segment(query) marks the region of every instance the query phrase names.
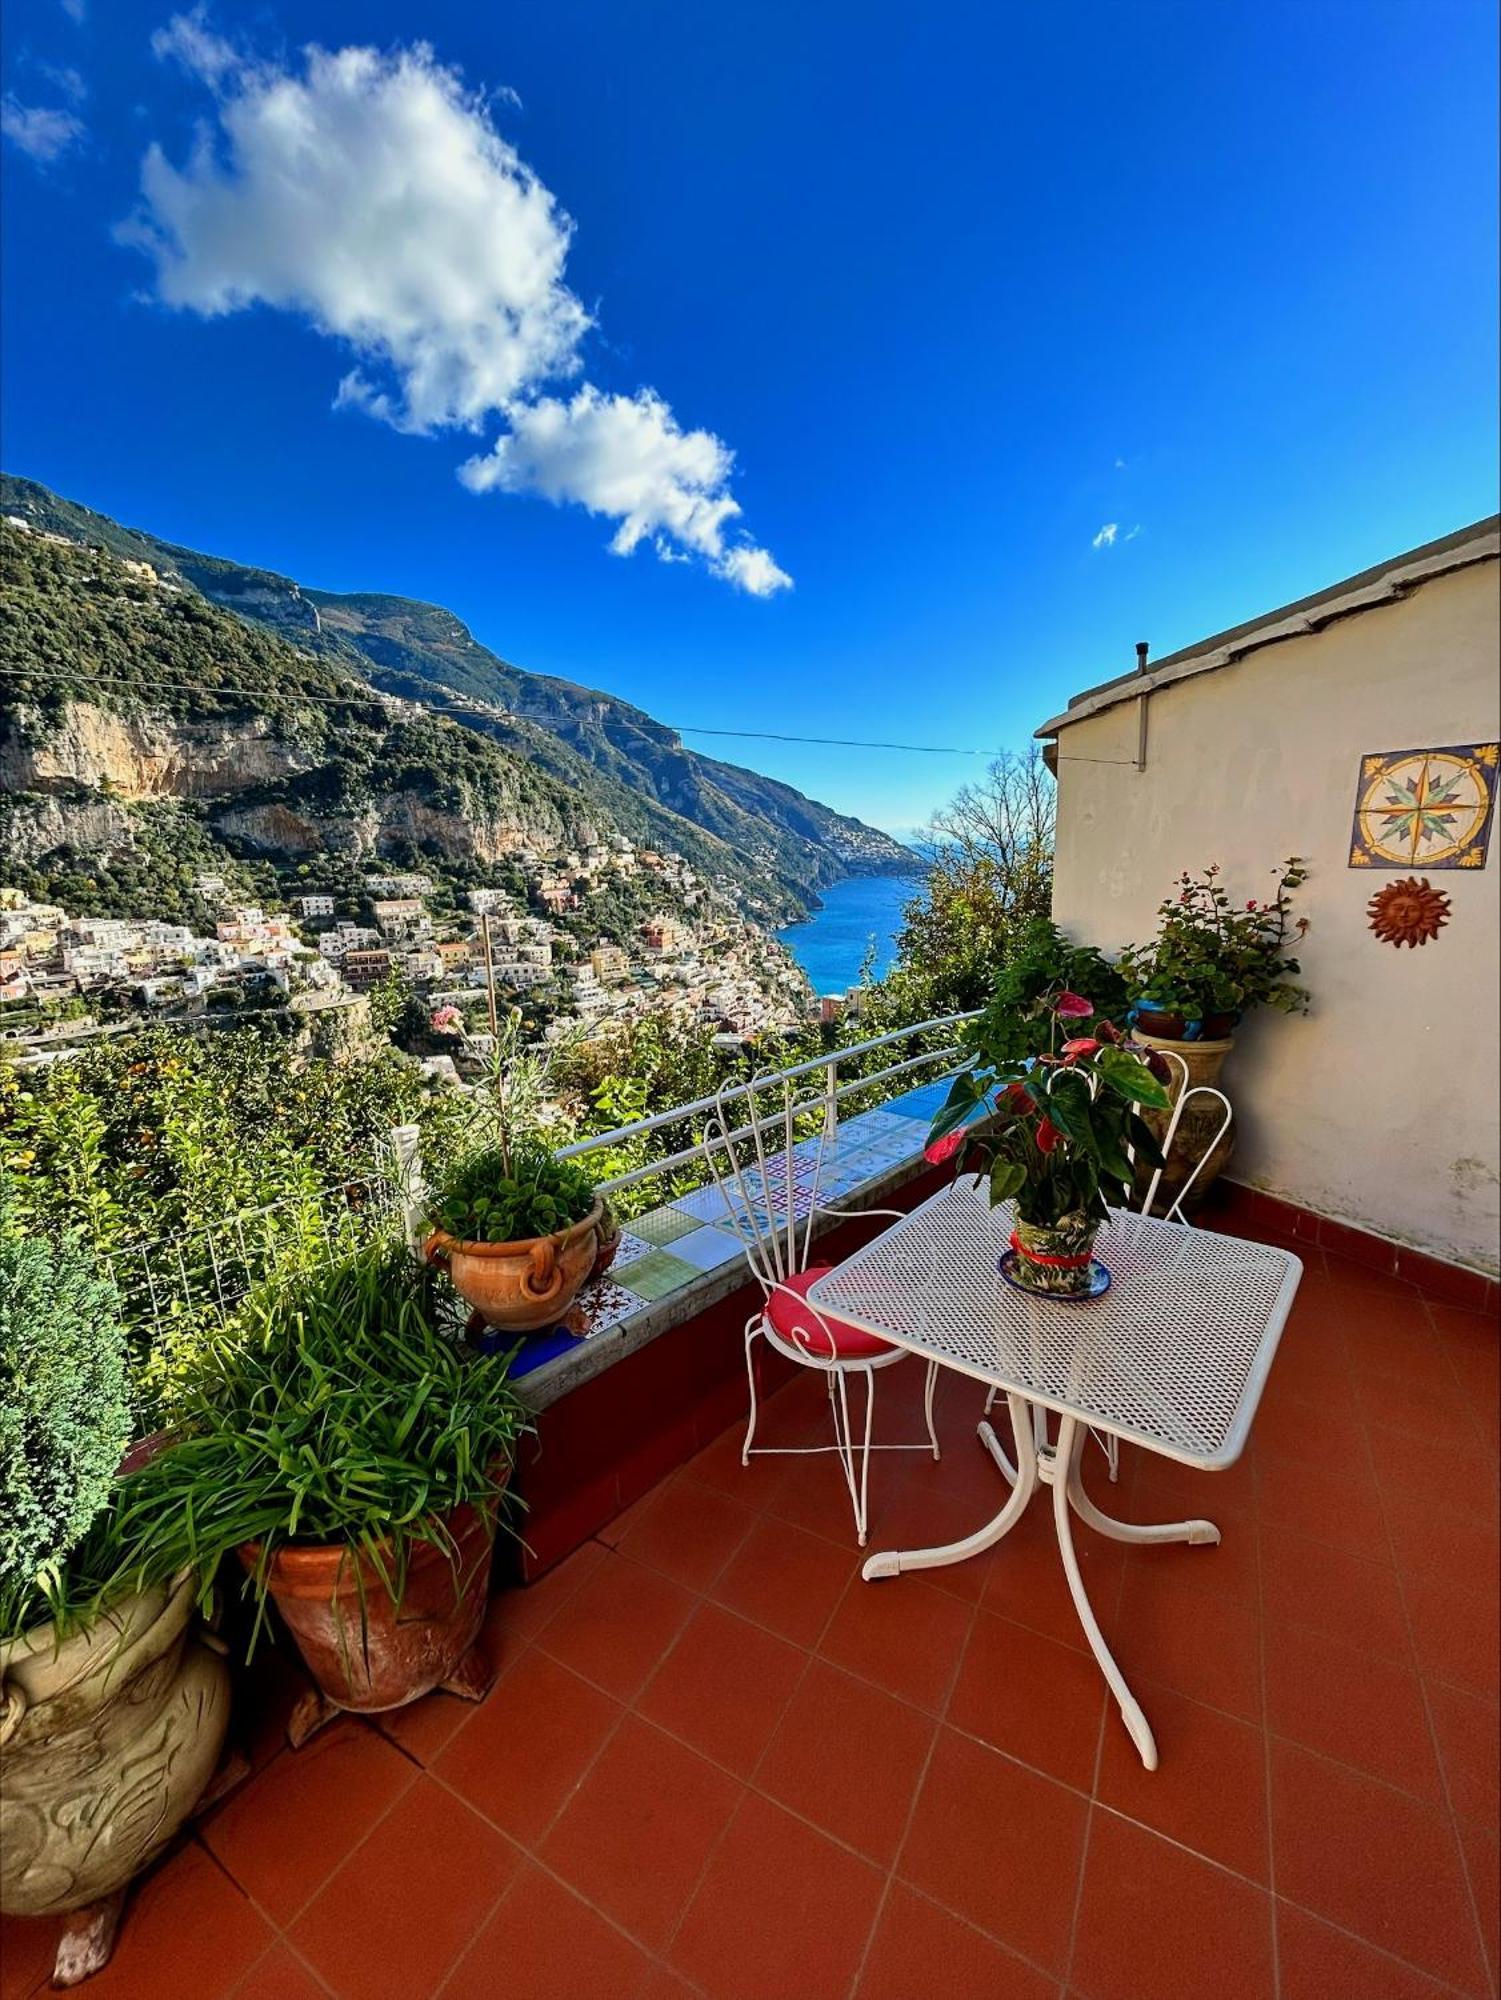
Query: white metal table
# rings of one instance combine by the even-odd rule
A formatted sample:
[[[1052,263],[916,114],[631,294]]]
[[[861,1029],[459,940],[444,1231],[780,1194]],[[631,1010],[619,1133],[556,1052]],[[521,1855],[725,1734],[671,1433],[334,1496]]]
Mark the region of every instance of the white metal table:
[[[1052,1486],[1054,1519],[1065,1573],[1083,1629],[1145,1766],[1155,1770],[1159,1757],[1150,1727],[1105,1642],[1084,1587],[1072,1538],[1070,1511],[1103,1536],[1126,1543],[1218,1543],[1220,1531],[1206,1519],[1148,1526],[1122,1522],[1100,1512],[1083,1490],[1079,1459],[1090,1430],[1110,1434],[1197,1469],[1224,1469],[1240,1455],[1303,1269],[1291,1252],[1125,1211],[1114,1211],[1097,1239],[1096,1254],[1112,1273],[1109,1290],[1091,1301],[1061,1303],[1019,1292],[998,1273],[1014,1225],[1010,1203],[991,1209],[977,1178],[964,1175],[814,1283],[809,1304],[986,1384],[1008,1398],[1017,1459],[1013,1465],[987,1421],[978,1436],[1012,1489],[999,1514],[969,1537],[942,1547],[872,1554],[863,1565],[867,1581],[958,1562],[994,1546],[1019,1520],[1039,1484]],[[1049,1439],[1049,1412],[1058,1417],[1056,1438]]]

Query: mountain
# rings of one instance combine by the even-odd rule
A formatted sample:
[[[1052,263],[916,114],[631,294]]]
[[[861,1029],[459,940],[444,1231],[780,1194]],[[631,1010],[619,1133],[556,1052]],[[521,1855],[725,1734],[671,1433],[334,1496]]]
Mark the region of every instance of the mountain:
[[[877,830],[757,773],[694,752],[670,729],[631,704],[597,690],[519,668],[478,643],[458,618],[438,605],[375,593],[329,594],[288,578],[182,548],[63,499],[34,481],[0,474],[0,511],[40,530],[141,563],[314,657],[384,692],[422,703],[588,800],[595,811],[632,836],[682,853],[704,873],[735,881],[762,915],[783,914],[817,899],[816,890],[852,872],[907,873],[916,866],[912,852]]]

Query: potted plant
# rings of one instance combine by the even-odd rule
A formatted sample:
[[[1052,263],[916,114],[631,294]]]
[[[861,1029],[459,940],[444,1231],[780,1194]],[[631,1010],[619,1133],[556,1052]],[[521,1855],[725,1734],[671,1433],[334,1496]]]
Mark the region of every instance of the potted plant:
[[[1161,1040],[1226,1041],[1245,1012],[1260,1004],[1288,1012],[1306,1009],[1309,995],[1294,980],[1301,968],[1289,948],[1307,930],[1307,918],[1292,918],[1289,900],[1308,875],[1301,861],[1293,856],[1276,869],[1277,886],[1274,897],[1236,905],[1221,885],[1219,865],[1212,865],[1200,877],[1182,874],[1177,891],[1159,906],[1157,934],[1148,945],[1127,947],[1118,962],[1134,996],[1133,1022],[1140,1031]]]
[[[272,1601],[316,1681],[317,1694],[299,1705],[288,1731],[295,1745],[337,1709],[376,1711],[402,1706],[438,1687],[479,1700],[491,1676],[475,1644],[485,1610],[497,1520],[525,1410],[506,1380],[507,1357],[470,1354],[444,1319],[433,1273],[398,1243],[378,1241],[336,1259],[317,1272],[270,1280],[249,1295],[234,1329],[213,1348],[185,1387],[173,1443],[125,1481],[118,1510],[133,1562],[148,1579],[192,1563],[207,1579],[223,1556],[236,1555],[257,1608],[249,1640],[252,1650]]]
[[[1111,1200],[1127,1200],[1135,1173],[1131,1152],[1158,1165],[1162,1156],[1141,1112],[1168,1105],[1163,1059],[1132,1050],[1112,1022],[1096,1020],[1089,1035],[1069,1030],[1095,1018],[1091,1001],[1067,991],[1050,1002],[1052,1048],[1033,1057],[991,1048],[979,1022],[971,1066],[955,1077],[946,1102],[934,1119],[925,1156],[934,1163],[954,1158],[957,1170],[985,1174],[990,1203],[1014,1202],[1011,1254],[1003,1263],[1007,1276],[1024,1289],[1055,1297],[1087,1297],[1095,1287],[1092,1247]],[[1069,1037],[1056,1046],[1060,1027]]]
[[[229,1673],[221,1652],[208,1644],[194,1617],[195,1579],[186,1563],[137,1588],[127,1574],[114,1507],[118,1466],[132,1426],[126,1346],[116,1291],[79,1242],[0,1238],[0,1722],[0,1911],[18,1915],[69,1914],[55,1961],[54,1985],[71,1986],[104,1966],[112,1949],[125,1887],[163,1849],[201,1800],[218,1764],[229,1715]]]
[[[475,1092],[493,1131],[492,1143],[458,1160],[431,1197],[426,1257],[445,1266],[456,1291],[491,1327],[522,1333],[557,1323],[594,1270],[606,1213],[587,1174],[572,1163],[556,1158],[542,1134],[553,1053],[523,1046],[521,1010],[517,1007],[496,1021],[488,1077]]]

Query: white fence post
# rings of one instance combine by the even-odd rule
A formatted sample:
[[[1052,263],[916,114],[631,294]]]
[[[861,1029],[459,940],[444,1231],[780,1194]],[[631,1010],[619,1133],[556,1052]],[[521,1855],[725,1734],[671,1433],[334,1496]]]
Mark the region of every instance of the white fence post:
[[[404,1235],[409,1248],[416,1254],[420,1250],[427,1192],[422,1168],[420,1128],[414,1124],[390,1128],[388,1137],[394,1163],[396,1195]]]

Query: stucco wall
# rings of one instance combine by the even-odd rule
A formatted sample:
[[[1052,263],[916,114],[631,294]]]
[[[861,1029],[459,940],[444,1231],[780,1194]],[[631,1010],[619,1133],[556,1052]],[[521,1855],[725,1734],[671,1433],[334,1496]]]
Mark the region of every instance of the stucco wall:
[[[1497,563],[1435,577],[1411,595],[1152,694],[1147,770],[1136,771],[1137,709],[1131,701],[1059,730],[1059,821],[1054,912],[1071,935],[1110,950],[1151,935],[1155,909],[1182,870],[1218,861],[1237,899],[1266,892],[1273,863],[1297,852],[1312,869],[1298,906],[1312,921],[1300,954],[1314,1003],[1308,1017],[1261,1013],[1242,1027],[1224,1077],[1241,1121],[1234,1176],[1314,1210],[1491,1271],[1498,1257],[1498,828],[1485,870],[1434,870],[1429,878],[1452,898],[1452,916],[1437,940],[1415,950],[1379,943],[1367,927],[1366,901],[1394,873],[1347,866],[1359,757],[1370,752],[1496,740],[1498,733]]]

